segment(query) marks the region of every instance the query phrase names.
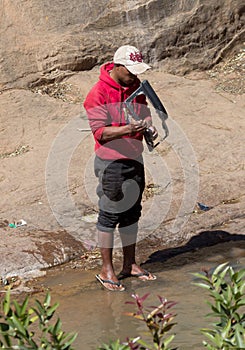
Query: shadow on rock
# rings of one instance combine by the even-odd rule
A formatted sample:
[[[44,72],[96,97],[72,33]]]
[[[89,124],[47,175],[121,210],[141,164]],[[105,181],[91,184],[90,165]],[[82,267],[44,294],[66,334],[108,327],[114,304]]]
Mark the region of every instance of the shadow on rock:
[[[225,231],[219,230],[215,231],[206,231],[202,232],[196,236],[193,236],[185,245],[173,248],[169,248],[157,251],[150,255],[147,261],[144,262],[144,264],[154,264],[154,270],[159,270],[163,267],[161,263],[164,263],[164,266],[169,267],[173,269],[184,265],[190,263],[217,255],[223,252],[226,257],[233,258],[235,257],[229,256],[229,251],[236,247],[239,251],[243,250],[243,252],[237,254],[245,257],[245,235],[241,234],[231,234]],[[214,248],[207,249],[212,246],[214,246]],[[171,264],[166,265],[167,262]],[[174,258],[174,263],[172,263]]]

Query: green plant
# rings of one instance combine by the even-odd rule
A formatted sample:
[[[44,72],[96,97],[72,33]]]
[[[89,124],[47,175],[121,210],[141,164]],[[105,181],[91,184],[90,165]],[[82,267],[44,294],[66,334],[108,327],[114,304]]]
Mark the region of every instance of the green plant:
[[[97,350],[149,350],[153,349],[158,350],[176,350],[176,348],[174,349],[169,348],[169,344],[171,343],[175,336],[174,334],[167,337],[164,336],[170,331],[175,324],[172,321],[175,315],[169,313],[169,309],[173,307],[176,303],[168,300],[159,296],[158,297],[160,301],[160,306],[153,306],[145,308],[143,304],[145,300],[149,295],[149,293],[140,298],[137,294],[133,294],[134,301],[130,301],[125,303],[136,305],[138,310],[135,312],[127,312],[126,315],[131,316],[144,322],[146,325],[151,335],[153,343],[152,345],[148,344],[142,339],[139,337],[132,339],[128,339],[127,343],[121,344],[119,340],[112,342],[108,345],[105,344]]]
[[[211,275],[206,269],[204,274],[198,273],[192,274],[202,280],[200,283],[194,283],[197,285],[208,290],[210,295],[214,302],[212,303],[207,300],[207,303],[210,307],[212,312],[205,316],[210,317],[219,318],[216,322],[212,323],[213,328],[205,328],[200,331],[213,343],[211,344],[205,341],[203,343],[206,348],[210,350],[218,350],[245,349],[245,334],[244,330],[245,322],[245,315],[241,310],[245,304],[244,292],[245,286],[244,278],[245,274],[245,269],[234,272],[233,268],[229,266],[225,263],[218,266]]]
[[[129,348],[128,344],[121,344],[119,339],[116,339],[118,340],[112,342],[112,341],[108,344],[104,344],[97,349],[99,350],[130,350],[130,346]]]
[[[1,349],[12,349],[25,350],[29,349],[66,350],[74,350],[71,346],[76,337],[76,334],[65,334],[61,329],[61,322],[59,317],[54,324],[50,324],[50,322],[53,317],[58,306],[58,302],[51,306],[51,298],[49,293],[47,293],[43,303],[38,300],[35,301],[34,307],[28,308],[29,297],[26,297],[22,304],[15,300],[11,303],[10,295],[10,291],[8,291],[1,305],[0,320],[0,343]]]

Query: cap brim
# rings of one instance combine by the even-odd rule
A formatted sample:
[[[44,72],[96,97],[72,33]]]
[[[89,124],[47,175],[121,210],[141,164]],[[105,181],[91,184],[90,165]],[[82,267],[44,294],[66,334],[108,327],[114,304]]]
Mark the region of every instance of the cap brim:
[[[142,63],[131,65],[125,65],[125,66],[128,70],[130,72],[135,75],[141,74],[142,73],[149,69],[151,69],[151,67],[145,63],[141,62]]]

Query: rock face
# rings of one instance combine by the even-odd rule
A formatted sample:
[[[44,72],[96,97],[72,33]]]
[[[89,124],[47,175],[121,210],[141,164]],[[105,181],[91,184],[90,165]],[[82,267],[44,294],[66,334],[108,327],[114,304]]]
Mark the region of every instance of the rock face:
[[[244,190],[244,76],[243,72],[245,52],[242,48],[244,17],[244,0],[124,0],[103,0],[99,1],[65,0],[0,0],[1,31],[0,40],[0,189],[1,196],[0,217],[0,280],[13,275],[27,276],[39,273],[40,269],[60,264],[83,254],[85,248],[93,247],[90,237],[96,237],[96,228],[92,220],[97,211],[96,180],[93,173],[94,142],[91,133],[82,133],[88,126],[82,103],[87,93],[98,78],[100,64],[111,58],[115,49],[122,44],[129,43],[141,48],[146,59],[155,68],[144,73],[144,79],[149,79],[169,114],[170,136],[159,147],[156,153],[163,162],[144,151],[144,158],[149,160],[148,174],[165,174],[163,184],[148,177],[147,197],[144,201],[142,220],[159,225],[148,238],[153,242],[151,246],[141,236],[143,260],[151,247],[155,250],[161,246],[182,244],[200,232],[222,228],[231,233],[244,234],[244,222],[245,203]],[[197,72],[213,65],[232,52],[231,58],[208,72]],[[212,210],[202,212],[194,207],[197,201],[209,205]],[[28,223],[24,227],[11,228],[9,224],[22,219]],[[185,77],[168,73],[189,73]],[[140,231],[144,238],[149,232]]]
[[[1,18],[0,49],[1,57],[0,90],[16,87],[24,88],[48,82],[58,81],[73,72],[91,69],[95,65],[100,64],[111,57],[116,48],[122,44],[129,43],[141,48],[146,59],[153,65],[164,60],[166,69],[173,73],[184,73],[194,69],[206,69],[216,63],[232,49],[244,40],[244,12],[245,6],[243,0],[152,0],[148,1],[140,0],[122,0],[118,1],[110,0],[91,0],[87,1],[77,0],[64,1],[58,0],[17,0],[13,3],[7,0],[0,0]]]

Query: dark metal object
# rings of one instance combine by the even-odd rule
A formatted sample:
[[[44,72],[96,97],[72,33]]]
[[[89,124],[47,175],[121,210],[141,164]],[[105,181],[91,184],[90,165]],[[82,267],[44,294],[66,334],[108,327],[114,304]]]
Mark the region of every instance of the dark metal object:
[[[132,102],[138,95],[143,94],[147,97],[155,109],[156,112],[161,120],[162,124],[162,127],[165,133],[164,137],[160,139],[162,141],[169,135],[169,131],[166,122],[167,117],[168,119],[168,115],[166,110],[159,98],[150,84],[147,80],[143,80],[145,81],[142,81],[138,89],[133,92],[124,102],[125,107],[131,116],[136,120],[141,120],[141,118],[134,112],[134,108]],[[144,137],[147,144],[149,150],[152,151],[160,142],[156,144],[154,144],[152,133],[151,129],[147,128],[144,134]]]

